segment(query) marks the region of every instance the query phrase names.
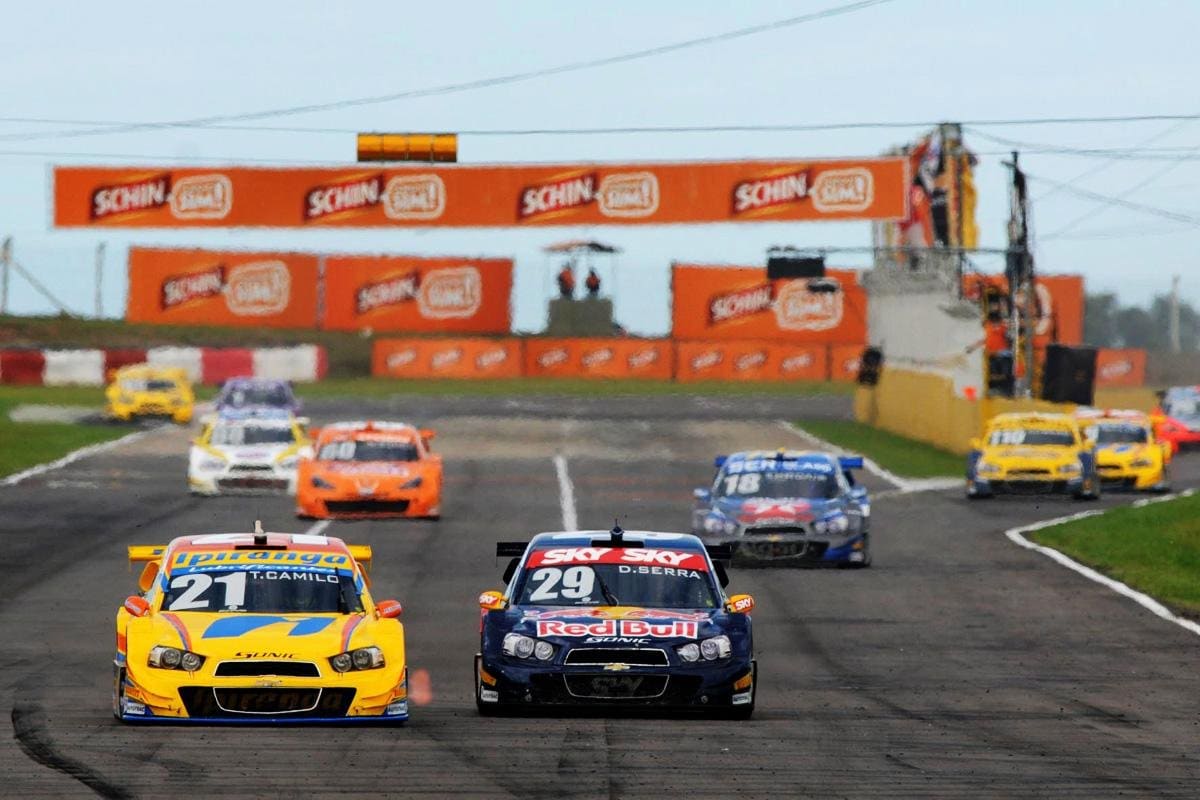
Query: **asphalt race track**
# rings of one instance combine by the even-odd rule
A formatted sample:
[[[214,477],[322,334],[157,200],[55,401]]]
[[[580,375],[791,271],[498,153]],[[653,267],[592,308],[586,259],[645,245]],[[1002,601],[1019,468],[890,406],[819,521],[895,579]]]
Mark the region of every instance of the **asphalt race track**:
[[[734,570],[730,590],[752,592],[760,681],[756,716],[749,722],[643,717],[479,718],[472,702],[471,666],[478,635],[477,594],[501,584],[492,544],[563,525],[554,455],[565,457],[582,527],[679,530],[688,526],[692,488],[711,478],[711,456],[728,449],[802,444],[777,421],[805,414],[846,415],[846,398],[687,400],[667,397],[630,400],[442,399],[312,403],[308,410],[317,422],[385,414],[436,427],[446,462],[446,501],[441,522],[335,522],[325,532],[375,547],[374,594],[403,601],[411,672],[427,672],[429,692],[404,728],[138,727],[116,723],[109,712],[114,612],[136,583],[124,557],[127,543],[160,543],[180,534],[247,530],[260,517],[268,530],[303,531],[287,497],[194,499],[185,490],[187,432],[168,429],[0,490],[0,666],[1,701],[11,712],[12,734],[0,742],[0,795],[9,797],[410,796],[522,797],[725,797],[1200,796],[1200,638],[1003,537],[1005,528],[1082,509],[1070,500],[1003,499],[969,504],[958,491],[885,495],[874,503],[874,568],[857,571]],[[1200,485],[1200,455],[1180,458],[1174,476],[1178,487]],[[868,477],[873,491],[891,488]]]

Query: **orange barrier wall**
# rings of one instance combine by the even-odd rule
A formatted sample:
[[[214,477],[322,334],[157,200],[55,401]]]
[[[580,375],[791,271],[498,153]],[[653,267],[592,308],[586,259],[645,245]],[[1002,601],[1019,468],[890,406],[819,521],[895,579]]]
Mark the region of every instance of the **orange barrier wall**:
[[[132,322],[294,328],[315,327],[317,320],[317,257],[312,255],[270,252],[231,252],[131,247],[129,253],[126,319]]]
[[[512,286],[513,261],[505,259],[423,258],[404,256],[330,256],[325,259],[325,313],[323,328],[334,330],[361,330],[508,334],[511,327],[510,299]]]
[[[268,226],[277,227],[500,226],[794,221],[807,220],[898,219],[906,216],[910,181],[908,161],[902,157],[827,161],[800,160],[663,163],[527,165],[419,165],[379,167],[297,168],[55,167],[54,174],[54,224],[59,227],[123,227],[148,228]]]
[[[709,380],[825,380],[828,374],[828,349],[825,345],[781,344],[763,341],[678,341],[677,346],[675,380],[682,382]]]
[[[673,369],[673,349],[671,340],[659,339],[643,339],[605,338],[589,339],[573,338],[555,339],[531,338],[525,340],[525,375],[532,376],[586,377],[607,378],[647,378],[670,381]]]
[[[768,280],[763,267],[727,267],[675,264],[672,268],[672,331],[676,339],[761,339],[782,342],[827,343],[866,343],[867,295],[858,282],[858,274],[850,270],[827,270],[827,277],[841,285],[841,291],[830,293],[809,293],[807,279]]]
[[[829,379],[836,382],[853,382],[857,380],[860,366],[861,357],[864,347],[860,345],[831,345],[829,351]]]
[[[403,339],[378,339],[374,342],[372,354],[372,375],[399,378],[506,378],[519,377],[523,370],[521,340],[513,338],[496,339],[478,338],[407,338]]]
[[[1083,342],[1084,284],[1083,277],[1079,275],[1040,275],[1036,278],[1038,319],[1036,346],[1041,347],[1052,341],[1069,345],[1077,345]],[[978,300],[982,285],[989,284],[1007,292],[1007,281],[1003,276],[995,275],[968,274],[963,277],[964,295],[969,299]]]
[[[1147,353],[1143,349],[1116,349],[1100,348],[1097,354],[1096,377],[1096,388],[1102,388],[1123,386],[1140,387],[1145,383]]]

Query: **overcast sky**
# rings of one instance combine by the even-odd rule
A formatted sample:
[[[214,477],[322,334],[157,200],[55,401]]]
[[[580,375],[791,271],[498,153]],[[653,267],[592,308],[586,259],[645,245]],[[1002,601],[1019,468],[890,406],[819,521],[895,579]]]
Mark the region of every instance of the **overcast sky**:
[[[1200,3],[1189,0],[892,1],[866,10],[626,63],[490,88],[256,121],[249,124],[369,130],[446,130],[947,120],[1198,113]],[[714,34],[845,4],[846,0],[734,3],[706,0],[624,3],[549,2],[432,4],[327,2],[85,3],[44,1],[7,7],[0,42],[5,67],[0,75],[0,138],[80,127],[10,119],[173,121],[371,96],[556,66]],[[770,244],[863,246],[871,243],[868,224],[781,224],[515,230],[359,231],[51,231],[48,169],[52,164],[119,163],[173,159],[352,161],[354,134],[219,131],[188,128],[68,138],[0,140],[0,235],[13,235],[16,257],[75,309],[92,311],[91,251],[99,240],[108,243],[104,310],[112,316],[124,310],[124,247],[136,243],[382,252],[511,255],[518,260],[516,323],[521,329],[539,328],[552,284],[542,245],[583,234],[624,248],[612,280],[621,321],[636,332],[663,333],[668,329],[668,262],[759,263]],[[1002,155],[1012,148],[983,134],[1029,143],[1021,159],[1031,175],[1200,219],[1200,130],[1199,121],[992,127],[967,132],[967,144],[979,154],[981,246],[1004,247],[1007,194]],[[1034,181],[1038,266],[1044,272],[1080,272],[1091,290],[1116,290],[1126,302],[1145,302],[1181,273],[1185,297],[1200,304],[1200,225],[1091,201]],[[462,162],[851,156],[874,155],[923,134],[924,127],[795,133],[462,137]],[[1097,158],[1043,151],[1046,145],[1082,149],[1140,147],[1139,158]],[[20,278],[13,281],[11,306],[20,313],[49,309]],[[998,261],[982,257],[979,266],[995,270]]]

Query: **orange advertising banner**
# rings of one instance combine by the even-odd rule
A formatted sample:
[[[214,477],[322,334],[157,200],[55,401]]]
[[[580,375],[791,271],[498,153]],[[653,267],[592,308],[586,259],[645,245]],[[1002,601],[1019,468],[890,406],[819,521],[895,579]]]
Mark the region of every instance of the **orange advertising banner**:
[[[602,378],[643,378],[670,380],[672,376],[673,358],[672,341],[663,339],[607,338],[570,338],[564,339],[530,338],[525,341],[525,376],[589,377]]]
[[[857,271],[828,269],[826,277],[840,288],[833,292],[810,292],[808,279],[766,279],[766,267],[732,267],[674,264],[672,268],[672,314],[673,336],[678,339],[748,339],[827,344],[866,343],[867,294],[859,284]]]
[[[1096,376],[1096,387],[1143,386],[1145,382],[1147,355],[1146,351],[1141,349],[1118,349],[1100,348],[1097,353]]]
[[[496,339],[478,338],[406,338],[402,339],[378,339],[374,342],[372,354],[372,375],[379,377],[404,378],[517,378],[522,374],[521,340],[513,338]]]
[[[1082,275],[1040,275],[1035,278],[1036,294],[1037,327],[1036,346],[1043,347],[1050,342],[1072,345],[1082,344],[1085,295],[1084,282]],[[968,274],[963,276],[963,292],[967,299],[978,301],[983,285],[990,285],[1006,293],[1008,284],[1003,275]]]
[[[196,324],[292,328],[313,328],[317,321],[318,258],[312,255],[269,252],[231,252],[130,247],[128,258],[128,289],[126,317],[127,321],[163,324]]]
[[[162,167],[56,167],[54,171],[54,224],[58,227],[122,227],[149,228],[261,226],[274,227],[516,226],[851,220],[897,220],[908,215],[908,159],[893,157],[869,159],[531,165],[414,165],[379,167],[356,165],[336,168]]]
[[[677,341],[675,380],[682,382],[690,382],[712,380],[783,381],[791,380],[826,380],[828,373],[828,349],[825,345],[785,344],[763,341]]]
[[[469,258],[427,258],[404,256],[330,256],[325,259],[325,312],[323,327],[332,330],[356,330],[508,334],[511,327],[510,300],[513,276],[513,261],[506,259]]]
[[[861,362],[861,358],[864,347],[860,345],[834,345],[830,347],[829,357],[830,380],[837,382],[853,382],[857,380]]]

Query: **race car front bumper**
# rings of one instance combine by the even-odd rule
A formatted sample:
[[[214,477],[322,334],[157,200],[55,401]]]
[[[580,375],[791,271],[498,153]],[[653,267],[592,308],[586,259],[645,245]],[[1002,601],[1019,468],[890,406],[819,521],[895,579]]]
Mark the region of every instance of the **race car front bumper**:
[[[480,703],[534,708],[540,706],[635,708],[702,711],[748,705],[753,701],[757,666],[753,659],[725,659],[719,663],[669,667],[650,667],[623,665],[621,671],[609,671],[599,666],[534,664],[504,657],[488,662],[476,655],[476,671]]]
[[[308,517],[353,519],[366,518],[408,517],[412,518],[435,517],[440,514],[440,499],[437,495],[417,489],[367,495],[346,495],[333,490],[307,490],[297,496],[297,514]]]
[[[240,469],[236,466],[219,471],[206,472],[194,470],[190,471],[188,476],[189,488],[192,493],[208,495],[229,494],[285,494],[294,495],[296,491],[296,471],[267,466],[250,469]]]
[[[823,535],[811,533],[774,533],[766,535],[758,535],[748,532],[736,538],[706,536],[702,537],[706,544],[731,545],[735,563],[748,566],[753,564],[808,565],[818,566],[824,565],[864,563],[867,559],[867,537],[862,533],[854,532],[838,535]]]
[[[1097,464],[1097,469],[1103,488],[1110,490],[1163,491],[1169,486],[1163,470],[1144,467],[1133,467],[1130,463],[1108,462],[1101,461]]]
[[[114,713],[121,721],[132,722],[283,724],[333,722],[405,722],[408,718],[407,670],[403,668],[333,685],[316,680],[290,679],[260,680],[251,685],[244,679],[210,679],[181,672],[165,677],[136,675],[120,662],[115,664]]]

